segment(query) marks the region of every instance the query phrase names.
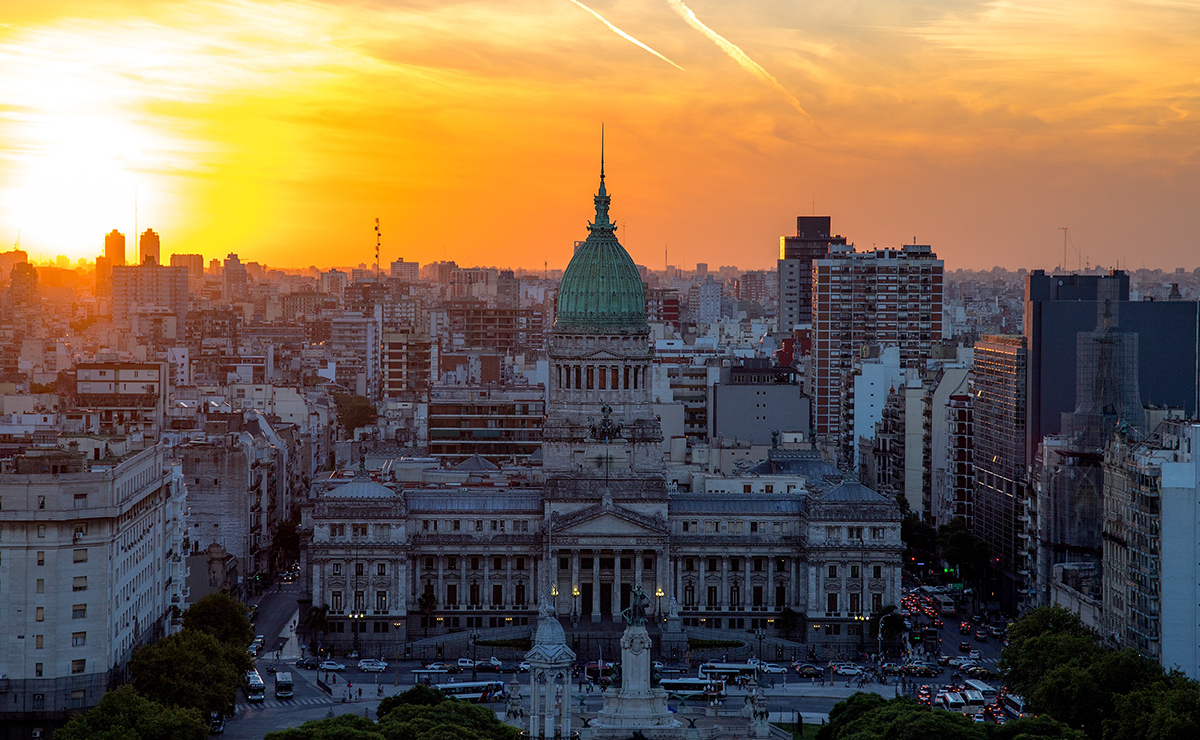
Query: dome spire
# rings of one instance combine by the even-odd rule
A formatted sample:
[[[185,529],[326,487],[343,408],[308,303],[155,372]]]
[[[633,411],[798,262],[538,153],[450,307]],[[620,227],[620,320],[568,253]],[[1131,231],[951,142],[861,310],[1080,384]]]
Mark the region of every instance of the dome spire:
[[[600,185],[597,193],[594,197],[594,203],[596,211],[595,223],[589,223],[589,232],[600,235],[613,235],[617,227],[609,220],[609,207],[611,199],[607,192],[605,182],[604,151],[604,127],[602,123],[601,158]]]

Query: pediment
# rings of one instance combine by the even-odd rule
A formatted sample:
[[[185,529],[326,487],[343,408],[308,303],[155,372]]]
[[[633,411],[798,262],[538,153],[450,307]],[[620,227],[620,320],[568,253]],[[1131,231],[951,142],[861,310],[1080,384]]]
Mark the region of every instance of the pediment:
[[[582,359],[591,360],[602,360],[623,361],[626,359],[624,356],[616,354],[608,350],[601,349],[582,355]]]
[[[652,536],[661,536],[668,534],[668,527],[663,519],[657,517],[653,518],[619,506],[598,504],[563,517],[555,523],[555,533],[566,535]]]

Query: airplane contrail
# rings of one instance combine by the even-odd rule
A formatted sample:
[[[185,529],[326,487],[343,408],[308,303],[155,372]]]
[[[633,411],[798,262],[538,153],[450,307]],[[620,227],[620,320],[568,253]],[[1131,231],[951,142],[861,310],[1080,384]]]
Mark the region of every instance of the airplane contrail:
[[[741,67],[777,90],[800,113],[816,126],[816,122],[793,95],[774,77],[746,54],[743,50],[701,22],[690,8],[681,0],[667,0],[668,4],[691,26],[706,36],[738,63]]]
[[[616,34],[629,41],[682,71],[685,69],[675,63],[660,53],[626,33],[611,23],[596,11],[577,0],[570,0],[576,5],[590,13],[603,23]]]

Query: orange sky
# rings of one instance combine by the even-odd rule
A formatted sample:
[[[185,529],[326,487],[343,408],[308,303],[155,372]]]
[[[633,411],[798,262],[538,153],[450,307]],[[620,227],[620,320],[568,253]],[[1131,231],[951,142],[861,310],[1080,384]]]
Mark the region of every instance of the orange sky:
[[[2,0],[0,16],[0,249],[20,239],[31,255],[94,257],[114,226],[132,237],[136,188],[140,227],[160,231],[164,252],[199,252],[289,266],[353,264],[373,259],[373,218],[383,219],[385,265],[391,259],[562,268],[585,231],[597,178],[600,121],[606,123],[609,185],[620,236],[637,262],[661,269],[665,244],[672,263],[769,267],[797,214],[831,214],[836,230],[862,246],[929,241],[949,267],[1053,267],[1061,261],[1061,225],[1091,263],[1193,268],[1200,263],[1200,3],[1177,0],[925,0],[758,0],[594,0],[586,5],[661,57],[622,37],[573,0],[382,0],[351,2],[80,0]]]

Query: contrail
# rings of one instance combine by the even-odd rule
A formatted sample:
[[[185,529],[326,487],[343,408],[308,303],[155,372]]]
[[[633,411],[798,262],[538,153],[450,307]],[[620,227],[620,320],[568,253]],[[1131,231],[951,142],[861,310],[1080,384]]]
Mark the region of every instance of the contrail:
[[[705,35],[739,64],[744,69],[780,92],[790,104],[816,126],[816,122],[793,95],[784,88],[782,84],[761,66],[754,61],[740,48],[701,22],[690,8],[681,0],[667,0],[668,4],[691,26]]]
[[[618,35],[675,67],[683,71],[683,68],[655,50],[626,33],[611,23],[597,12],[584,4],[576,0],[570,0],[576,5],[590,13],[603,23],[611,30]]]

